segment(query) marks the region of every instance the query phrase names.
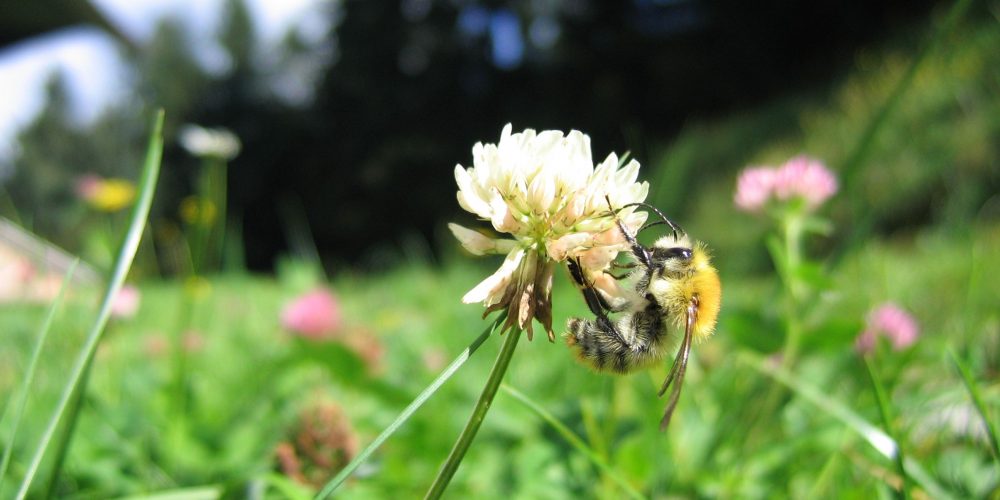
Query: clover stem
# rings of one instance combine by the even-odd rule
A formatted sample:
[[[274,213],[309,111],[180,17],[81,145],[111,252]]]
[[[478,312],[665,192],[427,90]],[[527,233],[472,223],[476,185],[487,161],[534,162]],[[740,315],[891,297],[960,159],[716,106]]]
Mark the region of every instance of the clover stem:
[[[481,394],[466,425],[426,495],[426,499],[438,499],[443,494],[463,459],[487,414],[511,360],[521,333],[520,329],[515,327],[507,335]]]

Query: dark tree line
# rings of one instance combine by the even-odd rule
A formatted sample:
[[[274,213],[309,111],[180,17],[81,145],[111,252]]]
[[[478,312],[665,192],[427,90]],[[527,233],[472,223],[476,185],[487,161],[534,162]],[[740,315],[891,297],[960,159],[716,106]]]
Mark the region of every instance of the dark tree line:
[[[856,48],[888,30],[926,14],[934,2],[904,2],[672,1],[634,0],[627,2],[569,1],[346,1],[325,11],[331,30],[318,44],[290,33],[279,47],[262,47],[249,14],[240,0],[230,0],[217,39],[230,58],[224,72],[208,72],[195,63],[181,24],[166,19],[146,46],[125,52],[137,70],[137,98],[109,112],[107,133],[145,125],[137,107],[164,106],[168,114],[168,139],[182,122],[227,127],[241,137],[244,152],[230,165],[230,211],[240,219],[248,264],[254,269],[269,269],[275,256],[288,250],[291,232],[305,221],[322,255],[336,262],[357,262],[380,246],[397,244],[406,235],[419,234],[431,241],[442,220],[456,215],[452,170],[456,163],[469,164],[474,141],[497,141],[502,126],[583,130],[591,135],[596,156],[629,150],[640,156],[653,142],[663,142],[691,117],[727,113],[779,95],[829,82],[853,59]],[[190,190],[197,163],[175,145],[165,152],[170,169],[157,202],[161,213],[170,217],[177,200]],[[44,115],[21,136],[25,152],[15,164],[19,173],[7,188],[28,182],[40,142],[54,130]],[[282,94],[281,84],[305,91],[298,101]],[[41,203],[36,185],[31,200],[15,198],[21,204]],[[141,152],[141,133],[127,136]],[[52,193],[68,188],[53,179]],[[74,131],[85,137],[98,131]]]

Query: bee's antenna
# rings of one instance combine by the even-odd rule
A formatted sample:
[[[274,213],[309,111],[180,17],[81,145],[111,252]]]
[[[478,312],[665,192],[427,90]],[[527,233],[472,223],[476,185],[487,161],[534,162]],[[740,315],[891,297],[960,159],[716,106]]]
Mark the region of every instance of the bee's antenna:
[[[686,235],[685,231],[678,225],[667,217],[657,208],[649,204],[641,202],[627,204],[622,206],[621,209],[634,206],[640,206],[650,210],[657,214],[661,220],[645,224],[637,231],[640,232],[651,227],[662,224],[666,224],[670,227],[675,239],[678,239],[678,235]]]
[[[649,250],[639,244],[634,235],[629,232],[627,228],[617,216],[617,212],[613,208],[609,196],[606,195],[605,197],[609,207],[610,213],[615,219],[616,224],[623,235],[626,239],[630,246],[633,254],[642,264],[648,268],[651,266],[652,260]]]

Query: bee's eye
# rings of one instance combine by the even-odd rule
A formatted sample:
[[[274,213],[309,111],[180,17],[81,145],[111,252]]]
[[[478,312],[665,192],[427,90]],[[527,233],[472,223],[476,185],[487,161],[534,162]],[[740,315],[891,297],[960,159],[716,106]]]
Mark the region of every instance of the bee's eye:
[[[658,248],[654,250],[654,256],[663,260],[671,259],[690,260],[692,256],[692,251],[690,248],[680,247],[673,247],[671,248]]]

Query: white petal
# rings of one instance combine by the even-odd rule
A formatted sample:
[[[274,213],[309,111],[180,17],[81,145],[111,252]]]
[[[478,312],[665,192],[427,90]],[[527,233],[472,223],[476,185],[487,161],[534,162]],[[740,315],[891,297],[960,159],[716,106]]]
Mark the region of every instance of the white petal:
[[[492,239],[476,231],[454,223],[449,223],[448,226],[454,235],[467,250],[475,255],[495,254],[506,253],[510,252],[517,244],[516,240],[498,239]]]
[[[552,175],[545,171],[541,171],[532,179],[531,184],[528,189],[527,198],[527,202],[534,212],[542,214],[547,213],[554,200],[556,192],[555,180]]]
[[[482,196],[481,189],[475,185],[469,172],[460,165],[456,165],[455,172],[455,176],[459,189],[457,196],[459,203],[462,208],[483,218],[490,218],[491,214],[490,206]]]
[[[566,235],[554,240],[550,240],[546,242],[546,252],[551,259],[558,261],[563,261],[570,255],[587,245],[592,239],[591,233],[579,232]]]
[[[513,275],[517,269],[525,253],[523,249],[517,249],[508,254],[500,268],[493,274],[485,279],[463,296],[462,301],[466,303],[484,302],[486,306],[494,304],[502,298],[503,294]]]
[[[499,192],[494,191],[490,199],[491,219],[494,229],[500,232],[514,234],[520,230],[521,225],[517,220],[509,205]]]
[[[638,177],[639,168],[640,168],[639,162],[633,159],[620,170],[616,173],[615,178],[617,185],[621,187],[634,183]]]

